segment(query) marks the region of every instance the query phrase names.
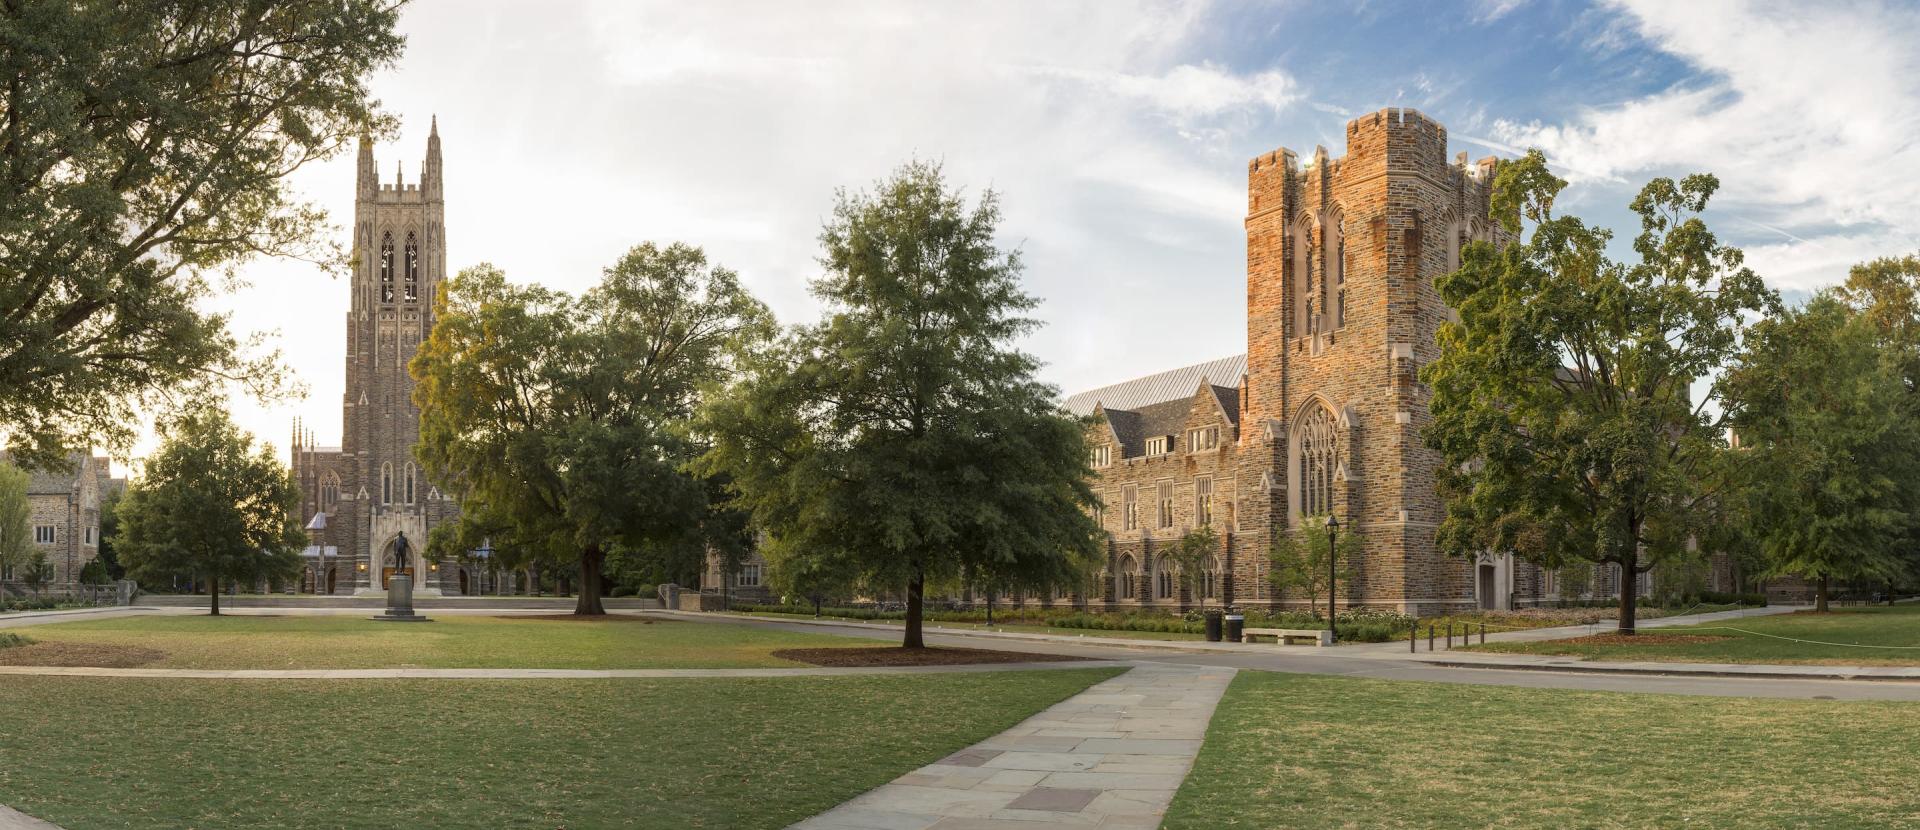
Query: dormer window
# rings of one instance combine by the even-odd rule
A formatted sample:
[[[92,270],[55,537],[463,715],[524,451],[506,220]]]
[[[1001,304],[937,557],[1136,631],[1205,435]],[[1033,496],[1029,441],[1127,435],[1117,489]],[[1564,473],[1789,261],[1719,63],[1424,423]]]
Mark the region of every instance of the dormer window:
[[[1158,436],[1147,439],[1145,453],[1150,456],[1164,455],[1170,452],[1170,436]]]
[[[1091,462],[1093,467],[1098,468],[1104,468],[1110,466],[1111,462],[1111,446],[1106,444],[1102,444],[1092,448],[1091,453]]]
[[[1219,429],[1217,425],[1195,429],[1189,432],[1189,453],[1195,453],[1216,448],[1219,441]]]

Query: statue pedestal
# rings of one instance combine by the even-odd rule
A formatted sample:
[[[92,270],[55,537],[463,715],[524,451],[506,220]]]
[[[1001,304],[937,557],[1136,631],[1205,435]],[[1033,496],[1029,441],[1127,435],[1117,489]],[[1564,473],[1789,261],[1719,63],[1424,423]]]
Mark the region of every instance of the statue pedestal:
[[[388,606],[383,614],[372,617],[375,621],[420,622],[430,621],[427,617],[416,614],[413,607],[411,576],[404,574],[396,574],[389,578],[388,587]]]

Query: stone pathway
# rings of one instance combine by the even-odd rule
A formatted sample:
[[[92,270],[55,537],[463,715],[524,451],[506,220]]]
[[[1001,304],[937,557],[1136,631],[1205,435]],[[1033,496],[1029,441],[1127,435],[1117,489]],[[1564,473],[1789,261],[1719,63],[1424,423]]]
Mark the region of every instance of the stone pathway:
[[[1226,667],[1145,665],[1094,686],[996,736],[915,771],[818,816],[792,826],[797,830],[1031,830],[1043,826],[1149,830],[1157,826],[1198,753],[1214,709],[1237,670]]]
[[[712,669],[602,669],[416,668],[238,670],[21,666],[0,666],[0,676],[63,676],[86,677],[223,679],[450,679],[473,680],[571,679],[638,679],[771,677],[965,673],[1048,670],[1131,666],[1130,662],[1095,660],[995,663],[935,666],[866,667],[839,668],[827,667]]]
[[[33,817],[0,804],[0,830],[62,830],[59,826]]]

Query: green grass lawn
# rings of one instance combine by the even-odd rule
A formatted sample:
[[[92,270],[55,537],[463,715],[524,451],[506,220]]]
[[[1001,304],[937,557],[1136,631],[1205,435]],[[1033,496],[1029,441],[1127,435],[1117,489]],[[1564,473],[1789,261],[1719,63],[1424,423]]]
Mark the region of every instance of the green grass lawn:
[[[1585,643],[1577,639],[1529,643],[1490,643],[1472,648],[1484,651],[1577,656],[1595,660],[1858,665],[1920,665],[1920,604],[1907,606],[1843,608],[1823,614],[1804,612],[1729,620],[1701,625],[1643,629],[1641,635],[1703,635],[1719,638],[1708,642],[1660,643],[1658,639],[1620,645]],[[1905,649],[1861,646],[1901,646]]]
[[[1177,632],[1165,632],[1052,627],[1028,623],[987,625],[983,623],[928,621],[924,623],[926,633],[936,633],[941,630],[962,631],[996,631],[1049,634],[1064,636],[1107,637],[1131,639],[1200,641],[1205,639],[1203,635]],[[858,620],[827,615],[816,619],[810,614],[793,614],[770,612],[751,612],[738,615],[751,618],[806,620],[821,619],[831,621],[869,623],[904,627],[904,621],[892,619]]]
[[[802,665],[770,656],[772,650],[787,648],[870,646],[872,642],[826,635],[783,631],[758,626],[668,621],[537,619],[506,617],[444,615],[422,624],[383,623],[355,616],[249,616],[169,615],[74,621],[15,630],[43,643],[99,643],[160,650],[166,656],[143,667],[215,669],[436,667],[440,668],[740,668]]]
[[[1452,685],[1242,671],[1223,698],[1195,767],[1178,793],[1163,827],[1170,830],[1230,828],[1643,828],[1882,828],[1920,825],[1920,757],[1910,737],[1920,732],[1920,704],[1717,698]]]
[[[1119,670],[1084,669],[971,674],[722,679],[537,681],[243,681],[12,677],[0,685],[0,801],[75,830],[99,828],[778,828],[816,813],[1013,725]]]

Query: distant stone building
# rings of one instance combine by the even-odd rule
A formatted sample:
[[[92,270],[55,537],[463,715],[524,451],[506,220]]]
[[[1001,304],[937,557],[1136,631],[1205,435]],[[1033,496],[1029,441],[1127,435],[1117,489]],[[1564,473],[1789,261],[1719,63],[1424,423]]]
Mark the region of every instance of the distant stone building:
[[[293,436],[293,470],[302,492],[300,517],[312,538],[299,588],[318,593],[373,593],[383,591],[391,574],[410,573],[420,593],[460,594],[480,592],[484,573],[461,563],[435,563],[423,557],[430,530],[457,517],[457,504],[425,479],[411,452],[419,437],[419,412],[412,400],[413,383],[406,365],[433,326],[432,300],[447,268],[441,147],[435,123],[417,184],[405,184],[399,168],[391,184],[378,179],[371,142],[363,139],[359,148],[357,193],[353,231],[351,306],[345,322],[345,391],[342,403],[342,446],[316,447],[310,432],[296,423]]]
[[[74,453],[69,459],[70,468],[63,470],[29,469],[28,493],[32,539],[35,549],[45,554],[52,569],[49,583],[77,582],[83,568],[99,555],[99,513],[103,487],[110,487],[120,480],[111,478],[105,459]],[[0,581],[19,581],[24,579],[24,573],[0,565]]]

